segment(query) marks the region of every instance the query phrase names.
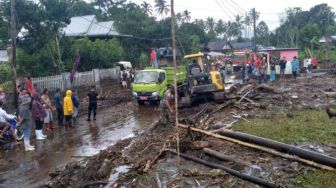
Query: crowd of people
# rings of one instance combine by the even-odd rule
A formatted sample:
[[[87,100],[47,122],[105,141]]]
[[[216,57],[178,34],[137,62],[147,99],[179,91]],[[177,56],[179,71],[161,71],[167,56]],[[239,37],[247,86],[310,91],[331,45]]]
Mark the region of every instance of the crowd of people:
[[[123,89],[126,89],[130,87],[132,82],[134,81],[135,76],[138,71],[137,68],[125,68],[124,70],[120,72],[121,85]]]
[[[0,129],[1,127],[0,139],[4,139],[4,133],[9,130],[14,138],[15,144],[20,144],[21,142],[17,140],[17,136],[13,127],[9,124],[9,120],[15,119],[17,121],[17,125],[23,128],[25,151],[31,151],[35,150],[35,147],[31,145],[30,141],[31,133],[33,129],[33,125],[35,124],[35,132],[36,140],[42,140],[47,139],[46,132],[50,132],[54,129],[62,127],[69,128],[73,127],[76,122],[80,102],[76,91],[66,90],[65,95],[63,93],[60,89],[56,89],[53,100],[50,97],[49,90],[47,89],[40,90],[37,86],[32,84],[32,80],[28,77],[19,83],[17,87],[19,106],[17,115],[8,114],[6,111],[6,95],[2,88],[0,88]],[[88,116],[87,121],[91,121],[91,115],[93,112],[93,120],[96,120],[97,101],[99,97],[94,87],[87,93],[88,103]],[[56,112],[58,127],[54,126],[54,115]]]
[[[255,55],[250,58],[246,58],[245,61],[241,61],[235,66],[239,66],[240,77],[244,82],[250,79],[254,76],[258,77],[259,83],[267,83],[268,81],[272,82],[276,80],[276,66],[279,66],[280,74],[280,81],[284,79],[286,72],[287,64],[288,60],[284,57],[280,58],[270,57],[268,63],[266,57],[259,54]],[[212,64],[213,68],[221,73],[223,78],[227,75],[233,73],[233,66],[234,66],[233,62],[224,58],[215,58]],[[288,62],[290,62],[292,77],[294,79],[296,79],[298,74],[300,70],[300,64],[297,57],[295,56]],[[311,74],[313,67],[312,63],[312,59],[309,57],[303,61],[303,67],[301,67],[307,71],[307,73]]]

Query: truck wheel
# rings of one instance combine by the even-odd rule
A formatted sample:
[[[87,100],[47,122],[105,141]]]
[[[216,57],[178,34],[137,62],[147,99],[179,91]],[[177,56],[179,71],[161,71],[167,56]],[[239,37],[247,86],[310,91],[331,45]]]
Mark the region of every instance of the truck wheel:
[[[143,104],[144,106],[144,101],[140,100],[136,101],[138,102],[138,104],[142,106]]]
[[[225,96],[224,92],[215,92],[214,94],[213,92],[214,98],[214,100],[219,103],[224,102]]]

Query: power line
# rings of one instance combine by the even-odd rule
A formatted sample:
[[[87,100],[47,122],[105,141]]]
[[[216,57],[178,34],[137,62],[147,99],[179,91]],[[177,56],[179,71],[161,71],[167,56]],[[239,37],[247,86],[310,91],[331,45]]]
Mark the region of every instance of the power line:
[[[229,0],[226,1],[228,5],[229,3],[231,6],[232,7],[240,14],[244,15],[246,13],[240,10],[233,4],[232,5],[232,0],[231,1],[231,5]]]
[[[236,15],[229,9],[231,8],[228,8],[226,4],[221,0],[218,0],[220,4],[221,2],[222,6],[224,6],[233,17],[234,19]],[[235,19],[232,20],[235,21]]]
[[[234,20],[231,16],[231,15],[226,12],[225,8],[223,8],[223,6],[218,2],[220,1],[216,0],[216,3],[221,7],[224,12],[228,17],[230,20],[234,21]]]
[[[233,0],[230,0],[238,9],[242,10],[243,14],[244,13],[248,12],[240,6],[235,2]]]

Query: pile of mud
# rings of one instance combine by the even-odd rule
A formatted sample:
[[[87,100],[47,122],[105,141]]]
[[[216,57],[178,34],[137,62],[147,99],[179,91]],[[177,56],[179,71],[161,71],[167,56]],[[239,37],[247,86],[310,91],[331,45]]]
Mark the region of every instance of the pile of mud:
[[[181,158],[179,162],[176,156],[168,152],[161,152],[165,149],[176,149],[177,134],[175,128],[171,125],[164,125],[157,123],[153,128],[145,130],[133,138],[121,141],[91,158],[67,165],[65,169],[56,171],[50,174],[51,178],[46,187],[97,187],[101,185],[108,185],[108,187],[173,187],[177,185],[184,187],[197,187],[202,186],[206,187],[214,185],[225,187],[258,187],[258,186],[233,176],[223,171],[210,168]],[[320,109],[332,104],[334,99],[324,95],[325,91],[336,91],[336,78],[331,74],[309,77],[300,77],[296,80],[278,81],[267,85],[278,92],[271,92],[257,87],[256,81],[248,82],[254,89],[249,94],[247,90],[237,97],[235,93],[245,86],[239,86],[229,94],[235,101],[226,106],[213,103],[201,104],[192,108],[180,109],[181,119],[186,120],[203,129],[211,129],[204,125],[211,124],[216,125],[216,122],[231,121],[232,115],[253,118],[267,117],[278,113],[290,111],[294,109]],[[243,173],[264,179],[270,182],[274,182],[281,187],[297,187],[290,178],[313,169],[304,165],[239,145],[209,137],[184,129],[179,129],[179,136],[180,152],[208,161],[220,164]],[[202,150],[204,146],[237,159],[237,162],[223,161],[208,155]],[[114,176],[118,168],[125,165],[129,168],[127,172],[118,174],[119,178]],[[241,99],[245,96],[251,100]],[[253,103],[260,105],[251,105]]]

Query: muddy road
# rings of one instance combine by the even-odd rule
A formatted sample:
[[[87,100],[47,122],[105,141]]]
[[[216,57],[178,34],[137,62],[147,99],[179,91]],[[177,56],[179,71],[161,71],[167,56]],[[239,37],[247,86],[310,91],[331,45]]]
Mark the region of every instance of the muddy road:
[[[49,178],[49,172],[57,168],[61,168],[71,162],[81,160],[94,155],[121,140],[133,137],[135,133],[140,132],[144,129],[149,128],[158,117],[155,108],[152,106],[139,107],[132,102],[123,102],[117,105],[103,108],[99,110],[96,121],[87,122],[85,114],[80,117],[74,128],[66,129],[63,127],[59,128],[48,134],[48,138],[43,141],[37,141],[33,139],[33,143],[36,147],[35,152],[25,152],[23,146],[14,146],[10,144],[1,146],[0,155],[0,187],[37,187],[43,185]]]

